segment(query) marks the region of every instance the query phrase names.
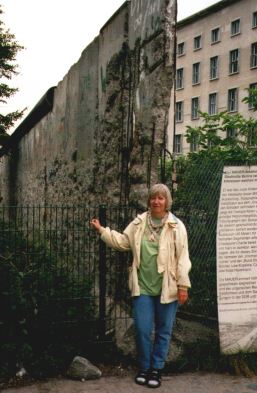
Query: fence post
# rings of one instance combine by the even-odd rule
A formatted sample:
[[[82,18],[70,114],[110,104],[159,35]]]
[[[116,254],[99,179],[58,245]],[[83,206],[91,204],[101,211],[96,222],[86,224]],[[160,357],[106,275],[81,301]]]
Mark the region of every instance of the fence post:
[[[100,238],[99,243],[99,311],[100,333],[100,338],[103,339],[105,335],[106,329],[106,319],[105,321],[106,315],[106,245]],[[99,220],[102,226],[106,227],[106,206],[102,205],[99,208]]]

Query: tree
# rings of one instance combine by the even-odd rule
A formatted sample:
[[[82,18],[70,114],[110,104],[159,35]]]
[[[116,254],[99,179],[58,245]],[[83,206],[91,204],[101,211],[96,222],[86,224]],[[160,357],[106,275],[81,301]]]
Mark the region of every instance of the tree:
[[[200,116],[203,121],[199,127],[195,127],[187,126],[186,138],[188,142],[196,142],[199,147],[199,152],[194,152],[189,154],[189,157],[196,155],[201,155],[224,160],[225,161],[243,161],[249,164],[257,161],[257,118],[250,117],[249,119],[244,118],[240,113],[232,114],[226,112],[222,112],[215,115],[210,115],[206,113],[200,112]],[[244,101],[251,99],[247,97]]]
[[[3,22],[0,19],[0,103],[6,104],[8,99],[15,94],[18,90],[18,88],[11,87],[6,83],[15,75],[17,75],[17,65],[14,63],[16,59],[17,54],[21,49],[25,48],[16,42],[15,37],[8,29],[6,30]],[[21,111],[17,110],[18,111],[7,113],[9,114],[4,115],[0,112],[0,144],[4,144],[8,137],[7,130],[14,125],[17,120],[22,117],[25,109]],[[3,12],[0,4],[0,17]]]
[[[248,88],[246,89],[248,92],[248,96],[244,97],[242,101],[243,102],[248,103],[246,104],[251,104],[253,111],[257,111],[257,85],[255,85],[255,87]]]

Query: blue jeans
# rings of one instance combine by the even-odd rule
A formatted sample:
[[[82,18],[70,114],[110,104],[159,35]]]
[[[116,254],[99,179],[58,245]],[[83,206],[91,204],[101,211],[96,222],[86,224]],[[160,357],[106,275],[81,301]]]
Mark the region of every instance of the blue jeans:
[[[139,366],[143,370],[147,370],[150,368],[162,369],[164,366],[166,358],[168,354],[169,347],[172,331],[173,324],[175,319],[176,313],[178,306],[178,302],[176,301],[166,304],[160,304],[160,296],[141,295],[139,296],[133,297],[133,314],[136,332]],[[155,326],[155,334],[153,339],[152,334]]]

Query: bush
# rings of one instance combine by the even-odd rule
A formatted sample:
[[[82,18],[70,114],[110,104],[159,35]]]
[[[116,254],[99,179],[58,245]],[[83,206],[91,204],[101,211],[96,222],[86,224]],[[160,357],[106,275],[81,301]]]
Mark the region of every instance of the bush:
[[[0,322],[0,378],[5,378],[14,374],[18,363],[22,363],[32,376],[45,376],[53,375],[61,371],[82,348],[81,344],[82,336],[85,337],[85,331],[88,340],[92,339],[94,314],[91,292],[91,284],[86,278],[74,280],[68,271],[64,270],[60,262],[52,257],[46,245],[41,244],[33,239],[33,243],[23,236],[21,232],[8,223],[8,228],[4,222],[0,221],[0,307],[1,311]]]

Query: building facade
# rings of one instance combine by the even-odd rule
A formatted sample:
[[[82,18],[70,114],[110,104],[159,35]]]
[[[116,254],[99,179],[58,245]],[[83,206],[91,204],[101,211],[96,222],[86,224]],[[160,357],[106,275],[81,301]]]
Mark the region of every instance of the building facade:
[[[198,149],[197,143],[187,143],[185,136],[187,126],[197,126],[201,124],[198,111],[214,114],[223,111],[234,113],[238,112],[247,118],[252,117],[257,117],[257,115],[248,104],[242,102],[243,98],[248,95],[247,88],[257,86],[257,0],[223,0],[177,23],[176,68],[176,82],[171,100],[171,105],[168,135],[168,150],[176,154],[185,154]]]

